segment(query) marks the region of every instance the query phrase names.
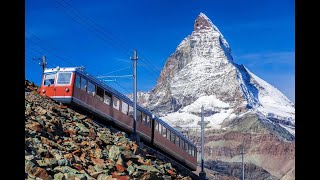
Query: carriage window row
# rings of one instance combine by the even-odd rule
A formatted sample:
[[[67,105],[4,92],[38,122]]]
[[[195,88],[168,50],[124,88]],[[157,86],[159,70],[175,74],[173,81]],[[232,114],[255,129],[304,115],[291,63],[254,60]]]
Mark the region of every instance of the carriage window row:
[[[155,122],[155,130],[159,132],[159,134],[166,138],[188,153],[189,154],[195,157],[195,148],[190,144],[189,144],[173,132],[172,132],[167,128],[160,123],[156,121]]]
[[[100,87],[93,84],[93,83],[78,75],[76,75],[75,82],[75,86],[86,92],[91,95],[104,102],[105,104],[110,105],[112,104],[113,108],[119,110],[124,114],[129,115],[133,115],[133,107],[126,103],[122,101],[118,98],[105,91]],[[151,117],[145,114],[138,110],[137,113],[137,120],[144,122],[142,123],[148,126],[151,127]]]
[[[106,91],[105,91],[100,87],[93,84],[93,83],[78,75],[76,75],[75,82],[75,86],[80,89],[95,97],[101,101],[103,101],[105,104],[110,105],[112,104],[112,95]],[[119,110],[119,99],[114,97],[114,101],[113,107]]]
[[[105,104],[110,105],[112,104],[113,108],[119,110],[123,113],[127,115],[133,115],[133,107],[126,103],[122,101],[118,98],[113,96],[109,93],[98,86],[96,86],[92,83],[84,78],[82,78],[78,75],[76,75],[75,83],[76,87],[77,87],[85,91],[93,96],[94,96],[105,103]],[[188,153],[193,156],[195,156],[195,149],[190,145],[173,132],[169,129],[167,128],[157,121],[155,121],[155,130],[159,132],[162,136],[166,138]],[[137,121],[141,122],[145,125],[151,127],[151,117],[145,114],[139,110],[137,110]]]

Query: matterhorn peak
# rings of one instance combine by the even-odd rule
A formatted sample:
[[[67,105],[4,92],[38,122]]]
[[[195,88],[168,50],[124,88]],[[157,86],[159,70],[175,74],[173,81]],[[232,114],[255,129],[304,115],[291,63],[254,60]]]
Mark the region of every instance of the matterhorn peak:
[[[213,23],[211,21],[205,14],[201,12],[197,17],[194,24],[194,31],[196,31],[204,29],[208,29],[208,30],[212,29],[216,31],[217,31],[217,29]]]
[[[168,121],[174,121],[182,117],[184,123],[189,124],[188,119],[193,118],[196,126],[198,110],[202,104],[206,105],[206,113],[216,119],[223,121],[247,112],[258,112],[269,118],[273,118],[279,120],[283,120],[283,124],[287,126],[294,127],[295,119],[294,105],[278,90],[260,78],[255,75],[246,68],[234,62],[233,59],[230,46],[219,30],[204,13],[200,13],[197,17],[194,24],[194,31],[183,40],[178,46],[175,52],[170,55],[165,64],[156,85],[149,94],[145,96],[148,99],[145,105],[151,110],[157,111],[157,115]],[[211,126],[217,128],[221,126],[215,126],[215,121],[212,121]]]

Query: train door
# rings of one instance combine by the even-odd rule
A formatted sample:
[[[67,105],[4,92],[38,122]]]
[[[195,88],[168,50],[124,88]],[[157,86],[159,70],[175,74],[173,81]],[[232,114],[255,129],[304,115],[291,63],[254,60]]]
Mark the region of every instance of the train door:
[[[72,80],[71,82],[73,72],[59,72],[56,77],[57,77],[55,88],[55,94],[56,98],[70,97],[72,94]]]
[[[56,73],[46,73],[45,75],[44,73],[43,81],[43,85],[41,89],[43,95],[44,93],[45,95],[50,97],[55,96],[55,79]]]

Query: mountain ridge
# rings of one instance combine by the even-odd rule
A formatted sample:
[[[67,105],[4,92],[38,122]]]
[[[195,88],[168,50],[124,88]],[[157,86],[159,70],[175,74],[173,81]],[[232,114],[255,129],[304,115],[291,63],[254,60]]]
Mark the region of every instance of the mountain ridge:
[[[167,59],[154,88],[147,92],[139,92],[138,103],[149,110],[172,126],[178,129],[200,147],[199,124],[201,106],[204,106],[205,136],[204,154],[206,160],[218,160],[226,162],[241,162],[240,148],[245,146],[247,161],[265,169],[278,179],[285,175],[287,179],[294,179],[295,166],[294,162],[295,158],[295,106],[284,94],[261,78],[252,73],[245,65],[236,63],[231,53],[231,48],[219,29],[201,12],[196,19],[193,32],[181,41],[174,52]]]
[[[194,30],[191,34],[184,38],[167,60],[155,86],[151,91],[143,93],[139,92],[142,94],[139,99],[143,101],[141,105],[146,107],[155,112],[160,116],[175,112],[191,104],[202,96],[207,96],[214,95],[219,99],[227,103],[230,103],[237,113],[249,109],[254,108],[261,112],[266,116],[279,116],[280,119],[288,119],[292,120],[294,125],[294,104],[284,95],[277,89],[251,72],[242,64],[235,63],[231,54],[231,49],[228,43],[219,30],[204,13],[200,13],[195,21]],[[278,111],[279,106],[283,112]],[[151,101],[146,104],[147,100]],[[276,96],[276,99],[272,98]]]

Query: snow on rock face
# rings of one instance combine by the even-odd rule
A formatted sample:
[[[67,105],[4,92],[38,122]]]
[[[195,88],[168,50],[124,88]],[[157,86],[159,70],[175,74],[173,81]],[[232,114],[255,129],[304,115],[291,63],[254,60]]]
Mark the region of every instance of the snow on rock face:
[[[223,47],[229,52],[227,53],[231,53],[231,50],[229,45],[226,40],[223,36],[221,32],[219,30],[211,21],[204,13],[200,13],[198,17],[196,19],[194,25],[194,32],[201,32],[199,31],[205,29],[210,31],[210,30],[218,33],[221,38],[219,38],[219,39],[223,45]],[[231,58],[232,61],[232,56],[230,56]]]
[[[186,112],[173,112],[175,113],[170,113],[162,117],[161,118],[172,126],[175,127],[187,128],[190,127],[195,127],[199,126],[199,121],[201,120],[199,116],[192,113]],[[229,109],[204,117],[204,121],[208,123],[206,123],[206,128],[218,129],[222,128],[220,124],[226,119],[229,118],[234,118],[235,115],[232,112],[234,111],[231,109]]]
[[[174,112],[185,106],[190,104],[200,97],[206,95],[210,95],[215,94],[220,99],[227,102],[233,101],[237,103],[245,100],[240,90],[240,83],[238,80],[237,70],[232,64],[231,50],[227,42],[220,32],[205,15],[201,13],[198,17],[195,23],[195,31],[181,42],[174,53],[169,57],[161,73],[156,86],[150,93],[150,102],[148,107],[162,115],[169,112]]]
[[[199,111],[202,105],[204,106],[206,119],[213,128],[220,128],[219,124],[226,119],[236,117],[250,110],[260,112],[266,116],[290,122],[285,124],[294,125],[295,113],[294,105],[278,90],[252,73],[245,67],[234,62],[231,53],[231,48],[219,30],[204,13],[200,13],[195,22],[194,27],[194,31],[179,44],[175,52],[170,55],[165,64],[155,87],[148,93],[141,95],[141,99],[143,99],[143,105],[154,112],[168,122],[169,124],[181,126],[185,125],[192,126],[196,126],[200,116]]]
[[[208,96],[203,96],[197,99],[193,104],[197,104],[197,106],[195,105],[189,105],[184,107],[181,111],[182,112],[186,112],[199,113],[200,111],[199,105],[201,105],[203,106],[205,110],[210,110],[214,111],[216,109],[227,109],[230,107],[229,104],[222,101],[218,99],[217,99],[215,95],[212,95]]]
[[[294,123],[295,115],[295,111],[294,104],[277,89],[265,81],[255,75],[247,69],[246,69],[249,74],[254,82],[254,83],[259,90],[258,97],[259,101],[261,105],[258,109],[259,111],[268,116],[273,115],[277,115],[281,117],[291,118]]]

